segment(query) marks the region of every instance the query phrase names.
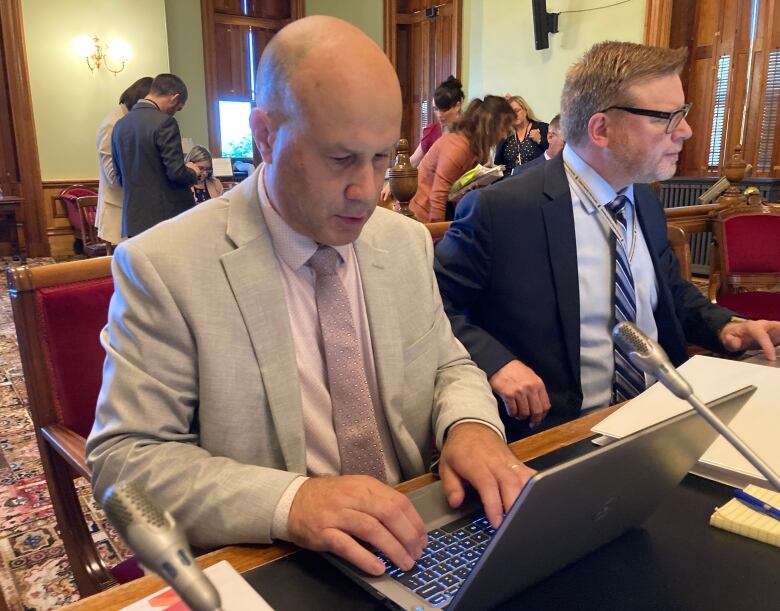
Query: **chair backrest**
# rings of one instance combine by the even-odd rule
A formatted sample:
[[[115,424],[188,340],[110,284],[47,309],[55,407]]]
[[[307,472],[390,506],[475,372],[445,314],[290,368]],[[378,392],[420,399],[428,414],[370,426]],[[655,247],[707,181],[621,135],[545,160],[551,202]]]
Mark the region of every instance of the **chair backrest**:
[[[96,219],[98,196],[82,196],[75,199],[79,214],[81,230],[81,237],[85,254],[89,257],[98,256],[103,256],[111,254],[111,245],[98,237],[95,223]]]
[[[443,221],[441,222],[425,223],[426,228],[428,229],[431,234],[433,241],[435,242],[442,238],[451,225],[451,221]]]
[[[78,210],[77,202],[77,198],[87,196],[97,196],[96,190],[81,184],[74,184],[62,190],[57,198],[63,202],[70,223],[74,231],[74,237],[81,238],[82,225]]]
[[[752,273],[780,273],[780,208],[769,206],[752,206],[726,210],[717,216],[714,222],[715,233],[721,260],[721,272],[727,274]]]
[[[100,331],[106,323],[109,301],[114,291],[108,257],[36,267],[20,267],[8,271],[9,287],[32,416],[37,428],[59,423],[86,437],[90,431],[94,417],[96,402],[102,379],[102,365],[105,355],[99,340]]]
[[[73,476],[90,477],[91,473],[85,459],[85,443],[94,419],[97,397],[101,383],[104,352],[99,340],[100,331],[106,322],[109,303],[113,290],[109,256],[36,267],[20,267],[6,271],[29,402],[29,409],[52,504],[65,548],[80,595],[88,596],[116,584],[120,574],[127,581],[139,574],[131,569],[134,559],[126,560],[113,569],[107,570],[85,521]]]

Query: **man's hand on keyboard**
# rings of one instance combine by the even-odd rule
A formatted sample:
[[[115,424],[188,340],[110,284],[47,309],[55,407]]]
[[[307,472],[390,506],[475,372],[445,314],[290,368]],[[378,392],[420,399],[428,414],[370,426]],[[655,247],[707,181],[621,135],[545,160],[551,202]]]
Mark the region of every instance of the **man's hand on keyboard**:
[[[423,521],[407,497],[373,477],[360,475],[349,475],[333,477],[314,477],[307,480],[296,493],[290,509],[287,526],[291,541],[302,547],[318,551],[327,551],[343,558],[369,574],[381,575],[386,567],[378,557],[354,539],[358,538],[385,553],[392,563],[405,570],[410,569],[427,544],[427,533]]]
[[[468,482],[478,492],[488,519],[494,527],[498,526],[527,481],[535,472],[518,461],[506,444],[493,430],[482,424],[469,422],[452,427],[447,436],[442,452],[439,469],[444,491],[450,505],[455,508],[461,505],[465,496],[464,482]]]

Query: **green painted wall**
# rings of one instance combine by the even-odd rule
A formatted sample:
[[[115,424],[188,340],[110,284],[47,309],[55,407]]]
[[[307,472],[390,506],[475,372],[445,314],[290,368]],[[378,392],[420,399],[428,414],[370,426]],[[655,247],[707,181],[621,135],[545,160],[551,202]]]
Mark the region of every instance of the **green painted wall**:
[[[383,0],[305,0],[305,15],[328,15],[338,17],[358,27],[368,35],[381,47],[383,46]]]
[[[192,138],[193,143],[209,147],[207,121],[207,109],[201,16],[201,0],[165,0],[165,12],[167,27],[169,60],[171,72],[181,77],[188,87],[188,101],[184,109],[176,114],[182,136]]]
[[[56,3],[42,0],[22,0],[28,61],[43,180],[97,178],[97,164],[95,144],[97,126],[129,84],[140,77],[170,71],[180,75],[188,85],[190,98],[186,107],[177,117],[183,135],[197,143],[208,144],[200,10],[200,0],[135,0],[130,4],[123,0],[62,0]],[[461,73],[469,97],[510,92],[523,95],[543,120],[558,112],[560,92],[567,67],[595,42],[607,39],[642,41],[646,0],[633,0],[625,4],[596,11],[560,15],[558,34],[551,35],[549,50],[534,51],[530,2],[513,0],[463,0],[463,65]],[[79,34],[94,34],[105,40],[121,38],[130,45],[133,55],[125,70],[116,77],[103,70],[91,74],[84,63],[72,50],[72,41]],[[327,14],[340,17],[360,27],[381,46],[383,42],[382,0],[306,0],[306,15]],[[548,0],[549,12],[586,9],[603,4],[603,0]]]
[[[120,95],[129,84],[143,76],[169,71],[168,49],[163,0],[135,0],[131,3],[121,0],[62,0],[56,3],[42,0],[22,0],[26,46],[39,153],[43,180],[97,178],[96,132],[100,122],[117,103]],[[117,77],[103,69],[90,74],[83,58],[77,57],[72,48],[73,41],[79,34],[96,35],[102,40],[121,39],[128,43],[133,55],[123,71]]]
[[[463,77],[468,97],[509,93],[522,95],[541,119],[548,120],[558,112],[561,92],[567,68],[595,43],[604,40],[618,40],[642,42],[645,16],[645,0],[634,0],[618,6],[599,10],[559,15],[559,33],[549,35],[550,49],[536,51],[534,47],[533,25],[530,1],[504,0],[464,0],[463,15]],[[547,0],[547,9],[550,13],[587,9],[608,4],[602,0]]]

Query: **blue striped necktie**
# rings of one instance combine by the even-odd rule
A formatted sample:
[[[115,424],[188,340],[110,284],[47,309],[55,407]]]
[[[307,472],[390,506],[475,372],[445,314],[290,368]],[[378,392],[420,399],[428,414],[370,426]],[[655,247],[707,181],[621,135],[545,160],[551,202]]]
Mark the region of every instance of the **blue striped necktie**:
[[[615,287],[614,304],[615,322],[629,321],[636,324],[636,302],[635,287],[627,251],[627,224],[624,212],[628,199],[625,195],[619,195],[606,206],[616,221],[622,233],[622,240],[615,240]],[[645,388],[645,380],[643,372],[634,365],[630,360],[627,353],[618,345],[614,343],[614,372],[612,394],[612,402],[616,403],[628,400],[641,393]]]

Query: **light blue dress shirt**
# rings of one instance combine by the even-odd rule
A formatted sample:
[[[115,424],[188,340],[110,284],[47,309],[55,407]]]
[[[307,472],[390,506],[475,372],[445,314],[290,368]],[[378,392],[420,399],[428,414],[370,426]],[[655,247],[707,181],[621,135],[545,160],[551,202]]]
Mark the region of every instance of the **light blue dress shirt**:
[[[568,177],[573,207],[578,266],[580,317],[580,370],[583,395],[582,410],[610,405],[614,362],[611,330],[614,324],[613,304],[614,290],[614,256],[610,241],[610,227],[605,217],[607,211],[600,212],[597,207],[613,201],[618,193],[568,145],[563,150],[564,162],[579,178],[585,189]],[[628,231],[626,247],[630,255],[630,265],[636,290],[637,324],[642,331],[655,340],[658,334],[654,314],[658,301],[658,289],[653,265],[635,210],[633,184],[622,193],[630,200],[624,210]],[[648,384],[655,380],[645,377]]]

